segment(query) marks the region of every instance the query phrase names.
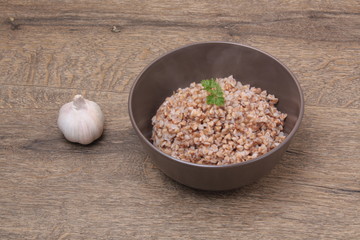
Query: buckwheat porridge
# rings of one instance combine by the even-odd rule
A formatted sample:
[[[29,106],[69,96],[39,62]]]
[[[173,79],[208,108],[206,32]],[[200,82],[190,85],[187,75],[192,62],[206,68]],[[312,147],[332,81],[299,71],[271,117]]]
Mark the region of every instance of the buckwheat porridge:
[[[284,121],[288,114],[279,112],[275,106],[278,101],[276,97],[259,88],[251,87],[235,80],[232,75],[226,78],[217,78],[214,82],[222,91],[222,101],[218,104],[209,104],[209,93],[201,83],[191,83],[189,87],[177,90],[173,95],[167,98],[159,108],[156,114],[152,119],[153,128],[152,137],[153,144],[163,152],[176,158],[193,163],[215,165],[222,165],[243,162],[263,155],[280,144],[285,138],[283,131]],[[219,96],[215,92],[214,97]]]

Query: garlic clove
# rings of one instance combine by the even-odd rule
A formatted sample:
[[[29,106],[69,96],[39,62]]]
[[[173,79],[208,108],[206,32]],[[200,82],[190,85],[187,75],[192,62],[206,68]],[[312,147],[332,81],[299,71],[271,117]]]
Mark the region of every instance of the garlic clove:
[[[76,95],[72,102],[67,103],[62,106],[59,112],[59,115],[57,123],[59,128],[62,132],[67,140],[71,142],[74,142],[86,145],[89,144],[97,139],[102,135],[104,126],[104,116],[99,105],[92,101],[88,100],[84,98],[80,95]]]

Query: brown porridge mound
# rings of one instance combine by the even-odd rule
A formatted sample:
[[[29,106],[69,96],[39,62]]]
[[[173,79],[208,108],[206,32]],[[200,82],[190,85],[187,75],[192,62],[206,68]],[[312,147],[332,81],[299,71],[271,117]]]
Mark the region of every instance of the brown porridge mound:
[[[224,106],[210,105],[206,103],[207,92],[200,83],[191,83],[189,88],[179,89],[171,96],[167,98],[159,108],[156,114],[152,119],[153,128],[152,137],[153,144],[163,152],[176,158],[193,163],[215,165],[238,163],[261,156],[277,146],[285,139],[285,135],[282,131],[287,114],[279,112],[275,106],[278,101],[276,97],[258,88],[243,85],[231,76],[216,79],[223,91],[225,100]]]

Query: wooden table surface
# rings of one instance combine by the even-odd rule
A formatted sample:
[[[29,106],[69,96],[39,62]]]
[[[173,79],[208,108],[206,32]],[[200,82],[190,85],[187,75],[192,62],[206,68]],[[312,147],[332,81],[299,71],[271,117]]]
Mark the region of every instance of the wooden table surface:
[[[0,8],[0,239],[360,239],[360,0],[330,1],[237,1],[233,0],[221,1],[164,1],[117,1],[113,0],[85,1],[1,0]],[[210,40],[236,42],[256,47],[275,56],[293,71],[303,88],[306,104],[303,122],[290,147],[280,162],[269,175],[250,185],[231,192],[206,192],[194,190],[174,182],[157,169],[143,150],[129,120],[127,102],[129,90],[136,77],[147,64],[168,51],[186,44]],[[56,124],[59,108],[76,94],[82,94],[100,104],[106,117],[105,132],[100,140],[89,146],[71,144],[64,139]]]

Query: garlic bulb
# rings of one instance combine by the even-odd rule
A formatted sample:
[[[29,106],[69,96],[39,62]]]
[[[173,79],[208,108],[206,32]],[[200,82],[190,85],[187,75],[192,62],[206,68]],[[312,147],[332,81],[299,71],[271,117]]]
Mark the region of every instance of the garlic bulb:
[[[80,95],[76,95],[72,102],[67,103],[62,106],[59,112],[58,122],[58,126],[68,141],[73,142],[79,143],[84,145],[89,144],[101,136],[103,132],[104,120],[104,116],[98,104],[92,101],[85,99]]]

